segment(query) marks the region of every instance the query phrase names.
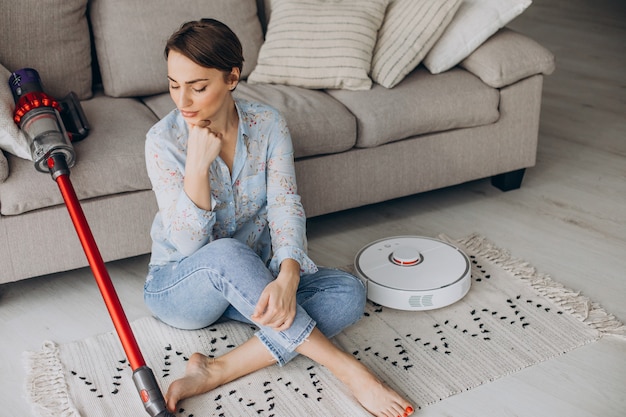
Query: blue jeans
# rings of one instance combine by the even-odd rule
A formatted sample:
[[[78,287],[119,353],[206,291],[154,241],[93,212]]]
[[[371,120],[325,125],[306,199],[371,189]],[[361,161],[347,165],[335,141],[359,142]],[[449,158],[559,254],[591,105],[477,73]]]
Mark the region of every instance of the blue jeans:
[[[160,266],[151,266],[144,288],[144,298],[147,306],[158,319],[171,326],[183,329],[200,329],[222,320],[230,319],[256,325],[259,329],[256,334],[281,366],[298,355],[295,350],[309,335],[315,326],[329,339],[359,320],[363,315],[366,296],[365,286],[359,279],[343,271],[321,267],[317,273],[302,275],[296,296],[297,308],[294,322],[288,329],[278,332],[268,327],[258,325],[250,320],[262,291],[274,278],[259,256],[245,244],[235,239],[224,238],[213,241],[183,260]]]

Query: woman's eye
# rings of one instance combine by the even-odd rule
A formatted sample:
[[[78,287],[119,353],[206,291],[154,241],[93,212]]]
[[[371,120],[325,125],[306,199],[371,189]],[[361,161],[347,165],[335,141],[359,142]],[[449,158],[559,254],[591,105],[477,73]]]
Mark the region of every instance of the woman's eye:
[[[178,85],[174,85],[170,84],[169,88],[172,89],[178,89],[179,87]]]
[[[192,89],[197,93],[200,93],[205,91],[206,90],[206,86],[198,89],[196,88]]]

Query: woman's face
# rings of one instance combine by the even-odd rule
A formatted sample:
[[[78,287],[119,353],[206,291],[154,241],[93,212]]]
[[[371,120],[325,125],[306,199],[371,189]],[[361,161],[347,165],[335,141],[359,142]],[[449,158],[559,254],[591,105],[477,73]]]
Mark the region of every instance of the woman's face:
[[[169,86],[170,95],[182,115],[189,124],[195,124],[215,118],[223,110],[229,110],[228,105],[232,102],[231,91],[236,86],[238,78],[238,69],[235,68],[228,79],[233,81],[225,80],[224,72],[213,68],[207,68],[199,65],[177,51],[170,51],[167,59]]]

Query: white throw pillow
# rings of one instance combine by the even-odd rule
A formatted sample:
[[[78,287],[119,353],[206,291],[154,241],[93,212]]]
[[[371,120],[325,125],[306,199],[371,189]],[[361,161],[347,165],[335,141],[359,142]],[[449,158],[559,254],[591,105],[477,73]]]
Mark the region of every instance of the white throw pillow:
[[[424,57],[443,33],[461,4],[462,0],[392,0],[389,6],[383,23],[378,35],[378,40],[374,50],[371,74],[373,80],[384,87],[391,88],[396,85],[421,62]]]
[[[248,78],[249,83],[266,83],[283,84],[314,89],[335,89],[366,90],[371,88],[372,82],[369,76],[373,51],[377,38],[377,33],[383,21],[389,0],[271,0],[271,15],[264,44],[260,50],[257,65]]]
[[[0,64],[0,149],[25,159],[32,160],[28,138],[18,127],[14,122],[13,117],[15,106],[12,94],[8,82],[11,72]]]
[[[523,12],[533,2],[529,0],[464,0],[454,17],[443,34],[423,60],[423,64],[434,74],[440,73],[454,67],[473,52],[479,46],[491,36]]]

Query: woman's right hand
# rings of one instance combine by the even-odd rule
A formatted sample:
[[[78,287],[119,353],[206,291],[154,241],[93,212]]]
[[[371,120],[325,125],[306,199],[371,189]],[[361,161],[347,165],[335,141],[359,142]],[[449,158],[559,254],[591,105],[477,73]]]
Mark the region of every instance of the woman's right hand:
[[[220,134],[217,134],[210,129],[210,120],[200,124],[189,124],[189,134],[187,148],[186,174],[200,173],[207,174],[210,166],[219,154],[222,146],[222,138]]]
[[[187,155],[185,167],[184,189],[186,194],[194,203],[198,207],[207,211],[211,210],[211,197],[210,188],[209,169],[212,163],[220,153],[222,146],[222,136],[213,132],[209,127],[211,121],[207,121],[206,124],[197,125],[189,124],[189,132],[187,148]]]

